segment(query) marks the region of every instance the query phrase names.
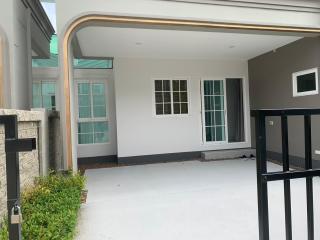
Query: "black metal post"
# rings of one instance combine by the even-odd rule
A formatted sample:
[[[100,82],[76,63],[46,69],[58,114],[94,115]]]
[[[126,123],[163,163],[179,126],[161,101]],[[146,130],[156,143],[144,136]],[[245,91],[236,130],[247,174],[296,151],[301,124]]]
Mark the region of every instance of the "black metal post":
[[[313,190],[313,177],[320,176],[320,169],[313,169],[312,162],[312,156],[311,115],[320,115],[320,108],[316,109],[301,109],[273,109],[251,110],[251,116],[255,117],[256,131],[257,168],[258,196],[259,226],[259,240],[269,240],[268,206],[268,194],[267,183],[270,181],[284,181],[284,191],[286,239],[288,240],[292,240],[292,224],[290,179],[306,178],[307,217],[308,233],[308,240],[314,240],[314,213]],[[267,172],[266,163],[266,140],[265,117],[268,116],[281,116],[282,148],[283,171],[273,172]],[[304,116],[305,148],[305,170],[290,170],[288,138],[288,116]]]
[[[19,163],[18,152],[7,152],[6,155],[6,168],[7,190],[7,200],[8,216],[8,220],[9,240],[17,240],[21,239],[21,224],[11,224],[11,210],[14,206],[16,204],[20,205],[20,184]],[[0,117],[0,124],[4,124],[5,130],[5,139],[17,139],[18,135],[18,124],[16,115],[7,115]]]
[[[286,239],[288,240],[292,240],[292,224],[291,203],[291,192],[290,179],[286,179],[285,181],[284,179],[284,189],[285,219],[286,235]],[[282,153],[283,167],[283,171],[286,172],[290,170],[289,157],[288,136],[288,121],[287,116],[282,115],[281,118],[282,141]]]
[[[307,205],[307,210],[308,232],[308,240],[314,240],[314,223],[313,202],[313,178],[311,177],[307,177],[306,179],[306,183]],[[312,169],[312,151],[311,120],[311,116],[309,115],[305,115],[304,118],[305,141],[305,169],[307,170]]]
[[[266,145],[266,137],[265,120],[265,116],[262,112],[258,112],[255,116],[256,142],[256,156],[257,178],[257,183],[258,203],[258,207],[259,229],[259,234],[260,240],[269,240],[269,223],[268,202],[268,189],[267,182],[263,180],[262,175],[263,174],[267,173]]]

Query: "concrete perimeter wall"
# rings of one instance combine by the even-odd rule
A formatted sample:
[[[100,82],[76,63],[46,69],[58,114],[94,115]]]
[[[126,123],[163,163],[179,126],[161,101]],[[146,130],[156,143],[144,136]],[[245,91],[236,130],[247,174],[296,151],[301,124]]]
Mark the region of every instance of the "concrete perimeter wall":
[[[43,168],[44,163],[47,159],[44,159],[42,154],[43,150],[42,144],[44,135],[43,137],[41,126],[41,119],[43,119],[43,112],[33,111],[28,111],[6,110],[0,109],[0,115],[7,115],[16,114],[18,117],[18,138],[37,138],[37,149],[31,152],[19,153],[20,172],[21,190],[31,187],[34,183],[34,179],[44,173]],[[7,211],[7,197],[6,192],[7,192],[6,169],[5,140],[5,130],[3,125],[0,125],[0,222],[5,215]]]

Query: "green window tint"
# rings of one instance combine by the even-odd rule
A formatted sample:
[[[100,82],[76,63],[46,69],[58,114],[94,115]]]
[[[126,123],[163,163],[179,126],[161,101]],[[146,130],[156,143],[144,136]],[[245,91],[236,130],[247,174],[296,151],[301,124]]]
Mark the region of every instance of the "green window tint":
[[[90,122],[83,122],[78,124],[78,138],[79,144],[90,144],[94,143],[93,138],[93,124]]]
[[[42,100],[41,96],[33,96],[33,108],[41,108],[42,106]]]
[[[33,107],[36,108],[41,108],[42,106],[41,88],[41,83],[33,83],[33,88],[32,92],[33,96]]]
[[[88,95],[79,95],[79,106],[90,107],[90,102],[91,102],[89,93]]]
[[[79,118],[90,118],[91,114],[91,110],[90,106],[86,107],[80,107],[79,105]]]
[[[94,125],[94,137],[95,143],[104,143],[109,141],[108,136],[108,123],[106,122],[95,122]]]
[[[33,95],[41,95],[41,83],[33,83]]]
[[[106,117],[106,110],[105,91],[105,85],[100,83],[94,83],[93,85],[92,83],[93,107],[93,117],[97,118],[100,117]]]
[[[79,84],[78,85],[78,93],[81,94],[90,94],[91,90],[90,91],[91,87],[90,83],[81,83]]]
[[[98,118],[101,117],[106,117],[106,107],[104,106],[94,106],[93,109],[93,113],[94,117]]]
[[[56,107],[56,84],[52,82],[43,81],[41,82],[34,82],[33,85],[33,93],[32,91],[33,97],[33,107],[36,108],[45,108],[49,110],[54,110]]]
[[[224,80],[205,80],[203,83],[203,89],[204,97],[203,95],[204,105],[204,123],[206,142],[215,142],[226,141],[225,130],[225,111],[224,94],[225,96],[224,89]]]
[[[92,114],[91,113],[91,87],[90,83],[79,83],[78,86],[78,106],[79,118],[91,118]]]
[[[88,134],[93,133],[93,124],[90,122],[82,122],[84,123],[79,123],[78,129],[79,127],[79,133],[84,134]]]
[[[55,84],[53,83],[42,83],[42,94],[45,95],[54,95],[55,93]]]
[[[105,106],[105,95],[94,95],[93,98],[93,105],[96,106]]]
[[[108,122],[106,121],[101,121],[97,122],[82,122],[78,123],[78,140],[79,144],[88,144],[101,143],[105,143],[109,141],[109,135]]]
[[[78,137],[78,144],[92,144],[105,143],[109,142],[109,127],[107,118],[106,103],[106,93],[105,83],[86,82],[84,83],[78,83],[78,89],[77,87],[78,95],[79,114]]]
[[[93,88],[92,86],[93,90],[93,95],[104,95],[105,93],[105,85],[102,83],[96,83],[92,84]]]
[[[113,67],[113,59],[74,59],[74,68],[81,69],[112,69]]]
[[[54,102],[53,96],[44,96],[42,97],[43,103],[43,107],[47,109],[53,109],[51,108],[55,105]]]

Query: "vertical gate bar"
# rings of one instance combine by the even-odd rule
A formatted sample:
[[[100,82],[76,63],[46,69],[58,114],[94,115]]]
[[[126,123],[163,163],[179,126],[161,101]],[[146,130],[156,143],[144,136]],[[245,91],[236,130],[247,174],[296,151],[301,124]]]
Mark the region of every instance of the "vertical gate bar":
[[[292,240],[292,224],[291,203],[291,191],[290,180],[284,180],[284,197],[285,203],[284,201],[285,207],[285,218],[286,236],[286,240]],[[281,117],[281,122],[282,142],[282,150],[283,170],[284,172],[289,171],[289,165],[290,167],[289,161],[289,157],[288,136],[288,121],[287,116],[283,115]]]
[[[20,204],[19,200],[20,198],[20,181],[19,166],[19,162],[18,153],[14,152],[10,153],[6,153],[6,165],[7,187],[7,196],[8,220],[9,240],[16,240],[21,239],[21,224],[11,224],[11,220],[10,216],[11,214],[11,210],[16,202]],[[9,116],[3,116],[5,128],[5,139],[16,139],[18,136],[18,129],[17,116],[13,115]]]
[[[313,178],[311,177],[307,177],[306,179],[306,183],[307,205],[307,212],[308,234],[308,240],[314,240],[314,222],[313,201]],[[311,120],[311,116],[309,115],[305,115],[304,118],[305,143],[305,170],[312,169],[312,151]]]
[[[267,173],[266,145],[266,134],[265,121],[265,117],[262,111],[258,111],[255,117],[256,141],[257,145],[256,146],[256,156],[257,178],[257,184],[258,204],[258,208],[259,230],[259,240],[269,240],[269,227],[268,204],[268,191],[267,182],[262,180],[262,174]]]

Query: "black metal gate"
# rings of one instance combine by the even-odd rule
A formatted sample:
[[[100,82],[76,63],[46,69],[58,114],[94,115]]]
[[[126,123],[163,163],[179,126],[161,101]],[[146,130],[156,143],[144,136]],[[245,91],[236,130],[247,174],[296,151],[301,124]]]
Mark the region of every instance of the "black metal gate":
[[[312,162],[311,115],[320,115],[320,109],[283,109],[281,110],[251,110],[251,116],[255,118],[257,165],[257,179],[258,201],[259,225],[259,234],[260,240],[269,240],[269,226],[268,203],[268,182],[283,180],[284,184],[284,196],[285,216],[286,240],[292,240],[291,200],[290,179],[305,178],[306,180],[307,217],[308,235],[308,240],[314,240],[314,217],[313,194],[313,177],[320,176],[320,169],[313,169]],[[289,166],[288,129],[288,128],[288,116],[304,116],[304,123],[305,161],[305,170],[299,171],[290,171]],[[267,172],[266,132],[266,116],[277,116],[281,117],[282,149],[283,172]]]

